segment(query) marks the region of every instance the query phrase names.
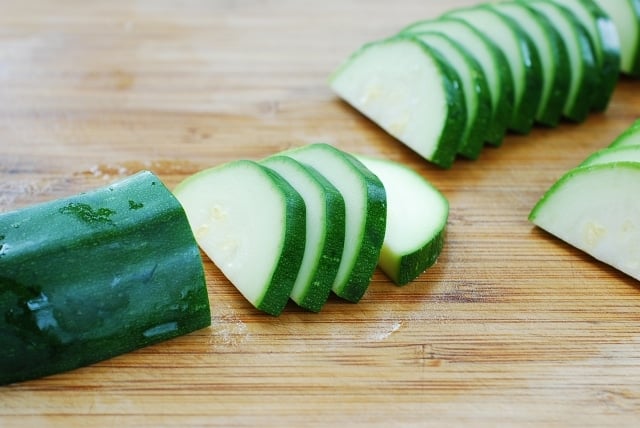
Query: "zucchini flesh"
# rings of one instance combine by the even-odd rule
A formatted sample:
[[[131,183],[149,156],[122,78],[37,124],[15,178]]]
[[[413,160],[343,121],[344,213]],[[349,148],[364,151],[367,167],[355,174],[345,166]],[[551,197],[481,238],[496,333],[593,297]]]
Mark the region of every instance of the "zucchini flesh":
[[[87,365],[211,325],[210,310],[201,257],[182,207],[157,177],[150,172],[144,171],[109,186],[86,193],[21,209],[0,215],[0,334],[2,344],[0,359],[0,384],[22,381],[65,371]]]

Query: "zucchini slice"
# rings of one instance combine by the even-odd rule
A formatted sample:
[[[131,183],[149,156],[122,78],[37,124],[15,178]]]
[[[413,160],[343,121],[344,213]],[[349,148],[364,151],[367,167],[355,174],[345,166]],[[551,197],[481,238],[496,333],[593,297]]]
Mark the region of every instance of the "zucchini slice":
[[[638,119],[628,128],[616,137],[609,147],[618,147],[636,145],[640,145],[640,119]]]
[[[608,163],[625,161],[636,162],[640,162],[640,145],[632,145],[628,146],[615,146],[602,149],[592,154],[579,165],[581,166],[587,166]]]
[[[286,156],[275,155],[261,161],[261,164],[274,170],[292,185],[303,198],[306,208],[306,243],[302,263],[290,296],[293,301],[303,308],[315,312],[319,312],[330,294],[332,285],[338,272],[344,244],[345,230],[345,203],[341,194],[333,185],[314,169]]]
[[[571,67],[571,84],[566,102],[563,107],[563,116],[569,120],[576,122],[583,122],[591,111],[593,95],[599,82],[599,78],[594,54],[588,34],[579,21],[564,8],[548,0],[528,0],[526,4],[541,13],[550,20],[565,42]]]
[[[410,36],[396,36],[392,38],[367,44],[354,53],[330,78],[330,84],[334,92],[398,140],[424,158],[443,168],[449,168],[455,159],[466,121],[466,110],[459,77],[443,58],[417,39]]]
[[[361,162],[382,180],[386,190],[388,201],[387,211],[388,215],[384,241],[379,262],[380,268],[399,286],[407,284],[415,279],[436,262],[444,246],[446,228],[449,210],[448,200],[433,186],[414,170],[393,161],[357,156]]]
[[[345,236],[341,262],[332,289],[337,296],[352,302],[358,302],[365,294],[377,265],[385,233],[387,211],[386,193],[382,181],[353,156],[327,144],[317,143],[281,153],[315,169],[340,191],[345,202]]]
[[[616,28],[619,37],[620,45],[620,53],[621,59],[620,68],[623,73],[635,77],[640,77],[640,0],[593,0],[612,20]]]
[[[456,71],[460,77],[466,104],[467,118],[463,135],[457,153],[469,159],[477,159],[483,148],[492,114],[492,106],[487,82],[484,74],[477,61],[470,57],[459,44],[441,33],[433,32],[422,32],[414,34],[417,38],[442,55]]]
[[[274,171],[250,160],[238,160],[198,172],[181,182],[173,191],[184,207],[190,225],[201,248],[239,291],[254,307],[271,315],[278,316],[287,304],[302,262],[306,237],[306,206],[301,196],[287,181]]]
[[[599,260],[612,266],[636,279],[640,280],[640,199],[636,197],[640,182],[640,162],[614,162],[575,168],[567,173],[552,186],[535,206],[529,217],[531,222],[553,235]]]
[[[0,355],[0,384],[22,381],[78,368],[210,325],[211,315],[201,256],[182,207],[158,178],[150,172],[144,171],[104,188],[6,213],[0,215],[0,332],[2,351]]]
[[[592,109],[596,111],[604,111],[607,107],[620,75],[620,41],[618,33],[612,20],[593,0],[552,0],[557,4],[568,9],[571,13],[583,26],[590,38],[595,55],[599,77],[599,84],[595,89],[592,102]],[[614,3],[610,0],[609,3]]]
[[[489,127],[485,136],[486,142],[494,146],[499,146],[503,141],[513,109],[514,97],[514,88],[508,63],[502,52],[497,48],[495,44],[479,31],[460,19],[450,18],[441,18],[434,20],[427,20],[415,22],[402,30],[401,34],[417,34],[428,31],[444,34],[463,48],[467,54],[478,62],[487,80],[492,104],[492,115]]]
[[[535,46],[525,31],[523,31],[515,21],[498,13],[489,6],[483,4],[478,6],[456,9],[444,15],[460,18],[478,30],[484,32],[502,51],[507,59],[514,83],[515,97],[513,114],[509,123],[509,127],[512,131],[524,134],[528,133],[532,128],[541,98],[543,85],[543,78],[539,55]]]
[[[571,78],[567,49],[561,37],[551,23],[542,15],[527,7],[522,3],[514,1],[502,1],[489,4],[494,10],[505,15],[518,22],[530,37],[537,49],[540,57],[543,77],[543,85],[541,101],[535,116],[536,122],[548,126],[557,126],[562,116],[562,108],[566,100]]]

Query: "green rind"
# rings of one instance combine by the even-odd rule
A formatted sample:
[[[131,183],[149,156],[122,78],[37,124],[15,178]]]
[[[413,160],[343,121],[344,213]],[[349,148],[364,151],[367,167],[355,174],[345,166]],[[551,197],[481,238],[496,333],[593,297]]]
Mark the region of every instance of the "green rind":
[[[182,207],[156,176],[146,170],[104,188],[71,197],[36,205],[0,215],[0,335],[3,344],[0,356],[0,385],[58,373],[91,364],[208,326],[211,318],[202,260]]]
[[[485,75],[476,60],[470,56],[460,44],[440,32],[427,32],[414,33],[414,36],[436,51],[455,68],[454,61],[449,60],[449,55],[458,55],[462,60],[470,79],[469,81],[463,79],[464,70],[457,70],[465,93],[469,92],[474,99],[473,112],[467,101],[467,122],[457,150],[458,154],[472,160],[477,159],[482,151],[493,113],[489,90]],[[434,37],[441,38],[448,44],[441,48],[437,40],[433,40]],[[446,52],[450,49],[456,52]]]
[[[447,110],[446,119],[442,126],[438,141],[431,143],[435,148],[431,154],[421,153],[419,148],[415,147],[398,137],[394,137],[432,163],[444,169],[450,168],[455,160],[458,146],[462,137],[466,120],[466,113],[464,99],[460,90],[461,84],[458,75],[438,53],[430,49],[422,42],[413,36],[401,34],[389,38],[368,43],[364,45],[350,56],[329,78],[330,85],[334,88],[334,82],[338,80],[342,73],[354,64],[359,58],[370,50],[383,46],[390,46],[397,43],[407,43],[416,46],[434,64],[442,78],[442,86],[446,99],[444,106]],[[370,116],[354,103],[350,102],[362,115]],[[393,136],[389,129],[384,130]],[[388,80],[384,84],[394,83]],[[429,121],[428,116],[422,120]],[[370,118],[374,123],[376,118]]]
[[[413,281],[427,269],[435,264],[444,247],[446,238],[446,229],[443,229],[425,246],[413,253],[403,256],[400,261],[397,273],[393,279],[396,284],[400,286],[405,285]]]
[[[260,161],[264,165],[273,169],[285,178],[294,188],[298,188],[293,174],[284,174],[277,166],[278,162],[291,163],[290,167],[305,175],[307,180],[311,181],[322,198],[323,214],[321,219],[312,218],[313,213],[307,208],[307,227],[321,228],[323,232],[320,244],[317,251],[307,255],[312,258],[314,269],[304,285],[304,289],[298,293],[292,292],[291,297],[299,306],[310,311],[319,312],[328,298],[339,267],[344,244],[345,218],[345,202],[339,191],[323,176],[310,166],[302,164],[288,156],[275,155]],[[305,198],[304,193],[298,192]],[[322,225],[315,223],[322,221]],[[296,283],[301,279],[297,278]]]
[[[337,183],[325,170],[328,166],[318,164],[319,155],[323,152],[330,156],[333,162],[338,162],[352,173],[359,180],[362,187],[362,196],[365,201],[364,212],[359,214],[364,216],[358,235],[357,255],[349,265],[344,267],[344,276],[340,273],[332,287],[333,292],[339,297],[352,302],[358,302],[364,295],[369,285],[376,267],[384,238],[386,223],[386,193],[382,182],[369,170],[351,155],[328,144],[322,143],[316,143],[280,153],[313,167],[337,188],[341,190],[341,183]],[[348,211],[349,199],[343,194]]]
[[[544,71],[544,60],[540,44],[545,43],[551,57],[550,60],[553,71],[548,76],[543,70],[543,90],[541,100],[535,118],[538,123],[551,127],[557,126],[561,119],[564,105],[570,85],[570,70],[566,45],[554,27],[545,16],[517,1],[507,0],[489,4],[495,10],[521,23],[523,29],[530,34],[532,42],[538,47],[542,67]],[[538,34],[542,34],[545,40],[538,40],[528,28],[532,25],[536,26],[539,30]],[[524,16],[529,22],[525,23],[520,19]]]
[[[514,109],[508,127],[514,132],[525,134],[529,133],[533,126],[540,101],[542,90],[542,72],[539,55],[535,46],[530,39],[526,32],[522,30],[514,20],[497,12],[485,3],[476,6],[451,10],[442,16],[446,17],[451,16],[463,19],[479,31],[484,31],[504,54],[508,61],[514,82],[520,79],[524,79],[524,86],[519,100],[517,94],[514,103]],[[502,45],[505,39],[494,36],[492,32],[483,27],[483,23],[478,21],[477,13],[488,13],[504,24],[518,44],[518,58],[512,58]],[[518,76],[513,66],[515,62],[524,66],[524,75]]]
[[[491,40],[484,34],[460,19],[451,17],[441,18],[434,20],[418,21],[404,28],[400,34],[411,34],[426,31],[435,31],[445,35],[462,46],[468,55],[479,63],[487,76],[496,76],[500,79],[501,85],[489,87],[492,94],[492,110],[493,114],[491,122],[485,136],[486,142],[491,145],[497,147],[502,144],[513,109],[514,97],[513,82],[507,61],[503,54]],[[469,47],[464,36],[459,32],[460,28],[470,35],[490,53],[489,64],[482,61],[478,53]]]

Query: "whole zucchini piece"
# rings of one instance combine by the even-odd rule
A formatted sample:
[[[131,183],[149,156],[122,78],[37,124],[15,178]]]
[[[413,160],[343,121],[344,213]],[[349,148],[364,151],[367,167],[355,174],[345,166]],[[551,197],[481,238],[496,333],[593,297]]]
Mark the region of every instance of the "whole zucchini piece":
[[[74,369],[208,326],[212,322],[201,256],[182,207],[175,197],[152,172],[143,171],[109,186],[75,196],[44,203],[0,215],[0,357],[0,385],[26,380]]]

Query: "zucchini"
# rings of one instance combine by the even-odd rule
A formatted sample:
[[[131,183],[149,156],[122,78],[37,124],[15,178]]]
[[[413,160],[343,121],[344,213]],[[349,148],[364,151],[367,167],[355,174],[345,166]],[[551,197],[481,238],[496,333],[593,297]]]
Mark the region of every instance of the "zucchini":
[[[616,147],[636,145],[640,145],[640,119],[637,119],[630,127],[626,129],[620,134],[610,143],[610,147]]]
[[[640,162],[640,145],[632,145],[628,146],[619,146],[609,147],[599,150],[591,155],[580,164],[580,166],[586,166],[607,163],[625,161]]]
[[[469,159],[477,160],[483,148],[492,115],[492,105],[486,78],[479,65],[459,44],[441,33],[433,32],[423,32],[414,34],[417,38],[442,55],[456,71],[460,78],[466,105],[467,118],[461,141],[457,149],[457,153]]]
[[[353,54],[330,78],[330,84],[335,93],[398,140],[424,158],[443,168],[449,168],[454,162],[463,133],[466,120],[466,110],[459,77],[443,58],[416,38],[406,35],[402,35],[366,44]]]
[[[396,285],[405,285],[415,279],[436,262],[444,246],[446,228],[449,210],[448,201],[437,189],[415,171],[401,164],[392,161],[358,156],[361,162],[382,180],[387,194],[387,221],[384,241],[379,262],[379,266]]]
[[[480,32],[462,20],[453,18],[442,18],[435,20],[427,20],[415,22],[402,30],[400,34],[419,34],[427,31],[440,33],[446,36],[463,48],[467,54],[479,64],[487,81],[491,98],[492,108],[492,117],[485,136],[486,142],[494,146],[499,146],[503,141],[513,109],[514,97],[514,90],[513,83],[506,58],[493,42]]]
[[[565,42],[571,67],[571,83],[568,96],[563,108],[563,117],[575,122],[581,122],[585,120],[591,110],[593,95],[596,90],[599,80],[594,52],[588,35],[579,21],[564,8],[548,0],[528,0],[526,4],[546,16],[553,24]]]
[[[286,151],[281,153],[315,169],[340,191],[345,202],[345,232],[344,245],[340,266],[332,287],[333,292],[339,297],[352,302],[358,302],[366,292],[378,262],[385,232],[387,213],[386,192],[382,181],[353,156],[327,144],[317,143]]]
[[[595,55],[600,82],[597,86],[593,95],[592,106],[593,110],[598,111],[606,110],[620,74],[620,41],[618,33],[612,20],[593,0],[552,0],[557,4],[568,9],[573,16],[581,23],[590,38]]]
[[[620,69],[622,73],[635,77],[640,77],[640,0],[593,0],[612,20],[619,36],[620,48]]]
[[[2,351],[0,355],[0,385],[62,372],[84,366],[210,325],[211,317],[201,257],[181,205],[152,172],[144,171],[109,186],[82,194],[25,208],[0,215],[0,332]]]
[[[457,9],[448,12],[445,16],[456,17],[463,20],[478,30],[481,31],[501,49],[507,59],[514,84],[514,109],[508,126],[512,131],[525,134],[531,131],[541,98],[543,83],[543,76],[538,51],[525,31],[513,20],[497,12],[488,5],[482,4],[477,6]]]
[[[345,202],[339,191],[322,175],[312,168],[304,165],[287,156],[276,155],[265,159],[260,163],[277,172],[295,188],[304,200],[306,208],[306,242],[302,263],[290,295],[291,299],[301,307],[314,312],[319,312],[330,294],[332,285],[338,272],[344,244],[345,230]]]
[[[640,188],[640,162],[613,162],[602,164],[579,167],[571,170],[556,182],[538,202],[528,218],[532,223],[560,239],[599,260],[612,266],[636,279],[640,280],[640,202],[636,195],[637,189]]]
[[[279,315],[287,304],[302,262],[306,237],[306,206],[301,196],[287,181],[274,171],[255,162],[247,160],[239,160],[203,170],[183,180],[173,191],[183,205],[190,225],[201,248],[245,298],[257,309],[274,316]]]
[[[566,45],[552,24],[541,14],[529,8],[525,4],[514,1],[501,1],[488,5],[498,12],[505,15],[518,22],[530,37],[537,49],[539,54],[542,68],[543,84],[541,99],[535,118],[538,123],[547,126],[557,126],[562,116],[562,108],[566,99],[570,84],[571,76]]]

